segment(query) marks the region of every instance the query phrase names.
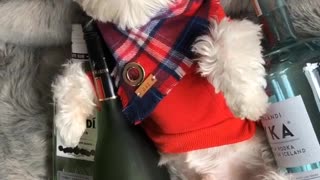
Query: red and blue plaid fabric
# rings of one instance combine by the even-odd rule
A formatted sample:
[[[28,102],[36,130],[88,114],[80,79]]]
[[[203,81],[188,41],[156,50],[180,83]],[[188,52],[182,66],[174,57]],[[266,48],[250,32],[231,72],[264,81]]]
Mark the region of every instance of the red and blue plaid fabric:
[[[179,0],[171,7],[163,10],[146,25],[138,29],[122,30],[118,28],[113,24],[109,23],[99,23],[99,27],[102,35],[107,45],[112,51],[118,65],[118,79],[120,77],[118,94],[121,98],[122,103],[124,107],[123,111],[128,120],[135,123],[140,120],[142,120],[149,115],[156,106],[184,76],[194,64],[193,59],[194,55],[191,51],[191,47],[197,37],[204,34],[208,33],[209,19],[214,18],[220,21],[224,16],[224,12],[218,0]],[[157,81],[142,98],[135,94],[135,90],[139,87],[133,87],[127,84],[122,78],[121,73],[125,65],[130,62],[135,62],[141,65],[144,69],[147,78],[150,74],[155,76]]]

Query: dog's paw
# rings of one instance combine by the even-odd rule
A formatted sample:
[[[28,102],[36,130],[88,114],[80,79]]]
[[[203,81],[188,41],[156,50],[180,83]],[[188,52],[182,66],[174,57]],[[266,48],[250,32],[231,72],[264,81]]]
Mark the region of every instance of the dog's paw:
[[[55,116],[55,124],[57,128],[57,132],[60,137],[65,145],[73,147],[77,145],[80,139],[86,128],[86,119],[91,115],[93,115],[95,108],[95,93],[94,89],[90,80],[87,76],[82,68],[82,63],[78,62],[73,63],[67,64],[66,63],[64,73],[56,78],[55,82],[53,85],[53,92],[54,96],[56,113]]]
[[[57,116],[55,120],[56,120],[57,133],[61,140],[63,145],[67,146],[68,147],[74,147],[78,145],[81,137],[83,134],[86,128],[86,125],[85,120],[80,120],[78,119],[76,120],[77,117],[71,118],[64,118],[60,116]]]
[[[268,101],[268,97],[262,88],[261,90],[255,93],[251,93],[241,99],[243,101],[239,101],[236,103],[229,103],[227,99],[227,103],[235,116],[240,118],[242,119],[246,119],[250,120],[255,121],[259,120],[261,116],[265,114],[269,105]]]
[[[260,40],[262,37],[260,30],[260,26],[253,23],[247,20],[237,21],[238,20],[229,21],[226,18],[219,23],[214,21],[212,22],[209,34],[199,37],[196,41],[192,50],[199,55],[198,61],[199,71],[203,77],[206,77],[210,83],[214,86],[216,93],[223,93],[228,106],[234,115],[243,119],[258,120],[266,111],[268,105],[267,100],[268,98],[264,90],[266,86],[264,63],[265,63],[262,54],[262,48],[260,44]]]

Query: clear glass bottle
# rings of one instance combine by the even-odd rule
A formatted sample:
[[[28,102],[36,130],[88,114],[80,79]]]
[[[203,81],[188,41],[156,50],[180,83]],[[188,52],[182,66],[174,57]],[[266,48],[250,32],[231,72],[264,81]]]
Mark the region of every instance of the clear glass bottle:
[[[97,124],[95,116],[90,116],[87,120],[86,124],[87,128],[84,133],[80,140],[79,145],[74,148],[69,147],[65,147],[54,129],[53,157],[53,180],[93,180],[94,171],[95,167],[94,161],[96,141],[97,137]],[[88,51],[84,39],[81,24],[74,24],[72,27],[72,61],[78,62],[82,62],[83,67],[89,76],[92,72],[88,56]]]
[[[269,94],[271,105],[266,115],[262,117],[262,123],[266,132],[276,160],[279,167],[291,174],[297,179],[302,180],[313,179],[320,179],[320,147],[319,143],[320,133],[320,67],[320,38],[301,39],[297,37],[289,17],[285,1],[281,0],[252,0],[254,6],[263,28],[266,39],[265,45],[266,47],[265,57],[267,65],[267,74],[266,78],[268,83],[267,92]]]

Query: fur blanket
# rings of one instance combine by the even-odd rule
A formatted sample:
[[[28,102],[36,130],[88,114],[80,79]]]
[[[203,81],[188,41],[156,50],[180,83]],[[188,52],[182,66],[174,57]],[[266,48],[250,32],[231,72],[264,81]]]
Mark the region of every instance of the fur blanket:
[[[320,0],[303,0],[305,1],[297,0],[284,0],[287,2],[289,11],[296,31],[298,35],[306,37],[309,36],[320,36]],[[251,0],[222,0],[221,2],[225,8],[226,12],[233,18],[247,18],[256,22],[257,20],[254,10],[251,4]]]
[[[2,180],[28,180],[49,179],[50,175],[51,155],[52,114],[51,99],[51,83],[60,66],[69,56],[69,44],[71,19],[73,16],[75,6],[68,0],[5,0],[0,2],[0,143],[0,176]],[[290,10],[296,28],[300,35],[320,35],[320,2],[317,0],[309,0],[305,1],[295,0],[288,0],[290,3]],[[233,16],[242,17],[252,14],[252,9],[249,4],[249,0],[222,0],[229,14]]]
[[[5,180],[27,180],[48,179],[50,170],[50,155],[52,127],[51,84],[54,75],[69,52],[67,45],[70,33],[70,7],[71,3],[63,0],[50,0],[46,1],[32,0],[10,0],[8,1],[0,1],[0,143],[0,179]]]

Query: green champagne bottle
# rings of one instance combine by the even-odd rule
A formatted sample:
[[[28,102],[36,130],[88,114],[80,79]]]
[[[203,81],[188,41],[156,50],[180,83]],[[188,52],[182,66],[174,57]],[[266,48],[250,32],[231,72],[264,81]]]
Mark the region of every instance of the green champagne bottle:
[[[115,92],[115,87],[109,71],[111,64],[114,64],[112,54],[105,45],[98,30],[97,26],[94,21],[91,21],[83,26],[88,49],[89,56],[92,64],[98,97],[100,103],[97,115],[98,125],[96,153],[95,159],[96,167],[94,179],[97,180],[168,180],[169,178],[168,174],[165,168],[157,166],[159,156],[155,148],[144,133],[137,127],[130,125],[123,115],[121,104]]]
[[[59,136],[56,135],[56,131],[54,129],[53,154],[53,180],[93,180],[94,170],[94,158],[96,143],[97,136],[96,117],[91,115],[86,121],[87,128],[86,128],[85,132],[81,138],[78,146],[73,148],[64,146]],[[72,27],[72,57],[71,61],[76,62],[81,62],[84,69],[89,76],[91,72],[91,68],[89,60],[88,55],[86,44],[83,38],[83,33],[81,24],[74,24]]]
[[[320,180],[320,147],[319,143],[320,133],[320,38],[314,38],[304,39],[296,35],[288,13],[286,1],[282,0],[253,0],[253,4],[255,8],[265,33],[267,42],[265,57],[267,64],[267,79],[268,85],[267,89],[270,99],[271,105],[267,113],[261,120],[266,132],[276,160],[279,167],[288,173],[292,174],[296,179],[303,180],[311,179],[316,180]]]

